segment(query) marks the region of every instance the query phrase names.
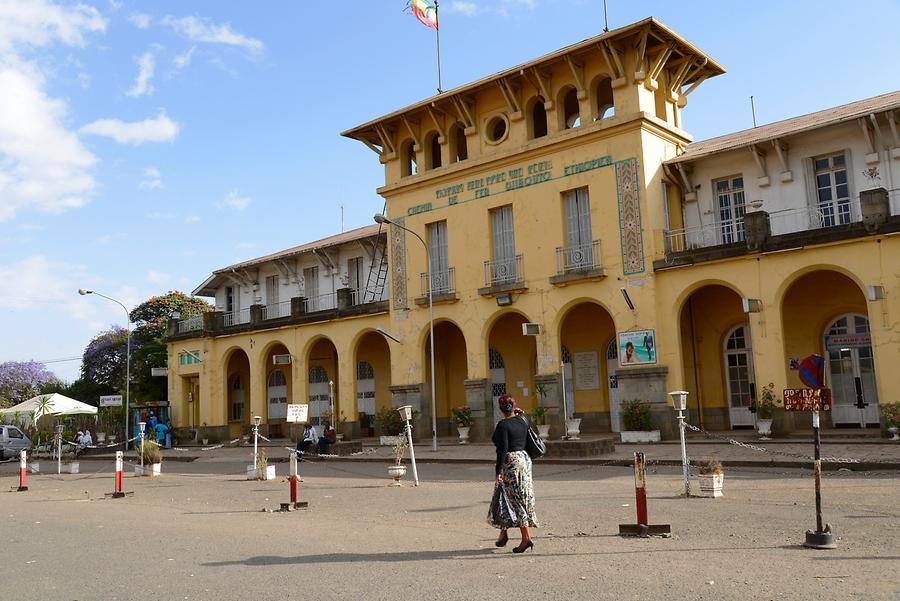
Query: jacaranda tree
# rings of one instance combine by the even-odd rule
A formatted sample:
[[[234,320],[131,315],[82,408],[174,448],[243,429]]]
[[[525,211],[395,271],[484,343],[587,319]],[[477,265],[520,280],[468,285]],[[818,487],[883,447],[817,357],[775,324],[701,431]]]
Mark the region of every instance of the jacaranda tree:
[[[9,361],[0,364],[0,407],[7,407],[15,405],[31,398],[41,393],[43,388],[58,382],[58,378],[42,363],[35,361],[27,361],[21,362]]]

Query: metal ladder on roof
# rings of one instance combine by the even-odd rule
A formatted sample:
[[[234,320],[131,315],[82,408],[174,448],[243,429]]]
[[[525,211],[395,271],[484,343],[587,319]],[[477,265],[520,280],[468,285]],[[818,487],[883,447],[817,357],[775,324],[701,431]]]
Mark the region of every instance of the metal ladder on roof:
[[[369,269],[363,303],[369,303],[376,302],[382,299],[388,275],[388,264],[386,247],[387,245],[387,233],[383,232],[384,228],[384,224],[380,223],[376,238],[375,249]],[[386,210],[386,202],[385,204],[382,213]]]

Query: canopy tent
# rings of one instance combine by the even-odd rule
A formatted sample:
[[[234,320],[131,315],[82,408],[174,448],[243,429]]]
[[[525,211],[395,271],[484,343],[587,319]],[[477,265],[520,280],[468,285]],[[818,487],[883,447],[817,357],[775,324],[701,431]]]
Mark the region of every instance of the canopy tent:
[[[17,413],[23,418],[29,418],[32,424],[45,415],[63,416],[76,415],[97,415],[98,408],[57,393],[49,394],[39,395],[10,408],[0,410],[0,416],[9,417]]]

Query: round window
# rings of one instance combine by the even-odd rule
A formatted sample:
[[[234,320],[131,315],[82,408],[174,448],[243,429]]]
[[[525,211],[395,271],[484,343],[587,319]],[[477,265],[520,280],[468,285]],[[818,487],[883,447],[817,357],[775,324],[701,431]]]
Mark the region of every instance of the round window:
[[[506,137],[508,133],[508,124],[506,116],[501,114],[493,117],[488,121],[486,129],[486,135],[488,142],[495,144],[502,142]]]

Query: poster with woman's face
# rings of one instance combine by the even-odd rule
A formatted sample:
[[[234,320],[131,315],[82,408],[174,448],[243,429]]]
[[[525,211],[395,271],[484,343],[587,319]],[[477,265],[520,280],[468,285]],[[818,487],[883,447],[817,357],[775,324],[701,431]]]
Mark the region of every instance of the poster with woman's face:
[[[624,366],[653,364],[657,362],[656,355],[656,343],[654,330],[638,330],[618,333],[619,361],[620,365]]]

